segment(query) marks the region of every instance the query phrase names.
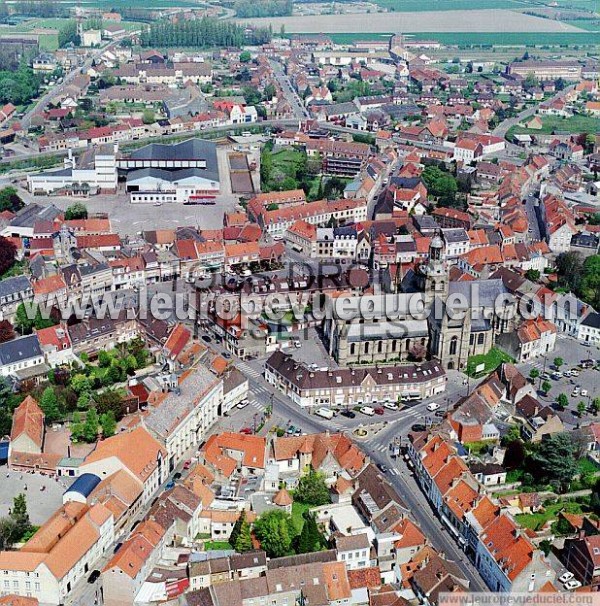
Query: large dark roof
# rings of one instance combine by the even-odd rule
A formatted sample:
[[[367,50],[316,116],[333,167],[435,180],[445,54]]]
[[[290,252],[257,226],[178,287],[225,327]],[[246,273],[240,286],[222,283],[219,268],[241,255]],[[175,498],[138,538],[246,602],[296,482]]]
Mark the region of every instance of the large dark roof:
[[[176,144],[167,144],[153,143],[132,152],[130,156],[131,159],[159,160],[179,160],[202,159],[206,160],[208,165],[212,162],[216,168],[216,143],[197,138],[193,138]]]
[[[16,276],[0,281],[0,299],[1,299],[10,295],[14,295],[26,291],[31,290],[31,284],[29,278],[26,276]]]
[[[33,357],[42,356],[42,353],[37,335],[33,334],[0,344],[0,366],[5,366],[33,358]]]
[[[170,182],[174,182],[194,177],[215,181],[219,181],[219,176],[218,171],[212,171],[207,162],[207,169],[193,168],[189,168],[171,171],[155,168],[145,168],[133,171],[128,176],[128,182],[148,177]]]
[[[97,475],[90,473],[84,473],[75,480],[65,492],[76,492],[87,498],[101,481]]]

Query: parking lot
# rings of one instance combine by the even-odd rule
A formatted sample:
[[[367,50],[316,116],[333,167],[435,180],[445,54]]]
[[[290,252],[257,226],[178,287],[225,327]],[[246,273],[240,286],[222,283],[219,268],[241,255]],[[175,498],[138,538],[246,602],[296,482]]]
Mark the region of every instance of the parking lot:
[[[583,369],[578,367],[582,360],[600,360],[600,350],[594,346],[585,346],[574,338],[559,334],[557,338],[555,350],[549,353],[546,358],[537,358],[531,362],[517,365],[524,375],[528,377],[532,367],[539,371],[540,377],[534,382],[538,390],[544,381],[541,376],[545,372],[550,375],[549,381],[551,388],[548,394],[538,393],[541,402],[545,404],[554,404],[561,393],[567,395],[569,402],[568,411],[573,414],[575,423],[590,422],[598,419],[588,410],[580,419],[577,414],[577,405],[581,400],[589,407],[594,398],[600,396],[600,371],[593,368]],[[556,357],[562,358],[564,363],[557,372],[552,363]],[[577,376],[565,376],[565,373],[576,370]],[[560,371],[560,378],[553,378],[552,374]]]
[[[13,504],[14,497],[21,493],[25,493],[30,520],[33,525],[42,525],[62,504],[62,496],[66,488],[72,483],[72,479],[64,478],[57,479],[39,474],[31,474],[10,470],[4,466],[0,473],[0,516],[6,516]]]

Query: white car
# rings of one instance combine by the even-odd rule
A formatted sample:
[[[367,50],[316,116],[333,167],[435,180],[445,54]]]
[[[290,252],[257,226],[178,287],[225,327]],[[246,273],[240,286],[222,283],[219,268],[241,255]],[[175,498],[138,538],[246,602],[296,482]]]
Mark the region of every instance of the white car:
[[[588,395],[588,390],[584,389],[582,389],[580,395],[583,397],[587,397]]]
[[[249,404],[249,400],[247,399],[245,399],[241,401],[237,406],[238,409],[242,409],[248,406]]]
[[[434,402],[431,403],[426,406],[428,407],[426,407],[428,411],[433,412],[439,409],[441,404]]]
[[[573,397],[578,396],[580,393],[580,388],[579,386],[575,386],[573,389],[572,394]]]
[[[572,572],[566,571],[564,574],[559,577],[559,581],[562,583],[565,583],[570,580],[574,578],[574,574]]]
[[[383,406],[384,408],[395,411],[396,410],[398,410],[398,408],[397,404],[389,402],[387,402],[383,404]]]
[[[375,412],[375,411],[372,407],[366,406],[364,406],[360,408],[360,412],[368,416],[374,416]]]
[[[578,580],[574,579],[567,581],[564,585],[565,589],[570,590],[574,590],[579,588],[583,585]]]

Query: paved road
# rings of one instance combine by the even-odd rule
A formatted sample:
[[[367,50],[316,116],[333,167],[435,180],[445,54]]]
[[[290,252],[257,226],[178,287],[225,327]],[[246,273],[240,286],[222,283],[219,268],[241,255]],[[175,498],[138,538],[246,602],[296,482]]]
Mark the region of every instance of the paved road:
[[[282,65],[278,62],[270,58],[269,62],[275,76],[286,98],[290,104],[294,112],[295,118],[302,119],[310,117],[309,113],[304,106],[300,98],[294,89],[288,77],[285,73]]]

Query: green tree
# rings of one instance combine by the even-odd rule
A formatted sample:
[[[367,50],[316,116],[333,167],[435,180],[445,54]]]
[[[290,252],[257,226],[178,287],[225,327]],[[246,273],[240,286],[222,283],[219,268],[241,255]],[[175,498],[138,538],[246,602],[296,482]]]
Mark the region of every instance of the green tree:
[[[231,543],[236,552],[242,553],[253,550],[250,526],[246,519],[245,510],[240,516],[241,523],[235,541]]]
[[[515,439],[508,444],[505,453],[503,461],[503,466],[508,470],[513,470],[520,469],[524,462],[526,457],[526,451],[523,442],[519,439]]]
[[[100,416],[100,423],[102,430],[102,437],[105,439],[110,437],[114,435],[116,430],[117,423],[115,417],[114,411],[108,411]]]
[[[96,441],[98,434],[99,419],[95,408],[91,408],[87,413],[85,421],[83,427],[83,438],[86,442],[90,443]]]
[[[155,111],[149,108],[146,108],[143,112],[142,119],[143,123],[147,125],[153,124],[156,120]]]
[[[592,401],[591,407],[594,414],[594,415],[598,415],[600,411],[600,397],[595,397]]]
[[[521,435],[520,428],[518,425],[511,425],[506,433],[502,436],[501,443],[504,447],[516,440],[519,440]]]
[[[568,433],[561,433],[553,435],[542,441],[537,451],[532,454],[527,464],[528,471],[541,482],[551,484],[560,491],[568,490],[570,483],[577,473],[576,447]]]
[[[14,538],[14,542],[19,542],[25,534],[29,532],[32,528],[27,508],[26,496],[21,492],[13,498],[13,506],[11,510],[10,517],[15,525],[14,530],[15,534]]]
[[[88,219],[88,212],[87,207],[83,204],[78,202],[71,205],[66,209],[65,214],[65,220],[71,220]]]
[[[568,396],[566,394],[562,393],[560,395],[559,393],[557,400],[557,404],[561,410],[563,410],[567,408],[569,404]]]
[[[40,401],[40,407],[44,413],[46,423],[50,424],[61,417],[58,406],[58,399],[53,387],[47,387],[43,392]]]
[[[24,203],[20,196],[19,196],[16,188],[12,186],[8,186],[0,189],[0,212],[5,211],[16,212],[24,207]]]
[[[304,522],[301,533],[295,538],[295,551],[299,554],[319,551],[325,546],[325,540],[319,529],[314,516],[308,511],[304,511],[303,516]]]
[[[254,530],[256,535],[260,541],[262,549],[264,549],[269,557],[281,557],[292,554],[292,542],[294,531],[291,516],[283,510],[270,510],[263,514],[256,522],[254,526]]]
[[[549,381],[545,380],[547,381],[543,381],[541,385],[541,388],[544,394],[548,394],[552,386],[552,385]]]
[[[118,362],[114,361],[109,367],[106,372],[107,384],[111,384],[118,383],[121,379],[121,369]]]
[[[564,361],[565,360],[561,357],[555,357],[553,363],[556,369],[559,370],[562,365],[563,367]]]
[[[531,280],[529,281],[537,282],[540,278],[541,274],[539,270],[530,269],[526,271],[525,275],[526,279]]]
[[[104,350],[101,350],[98,354],[98,365],[102,368],[106,368],[110,366],[112,358],[111,357],[109,353]]]
[[[576,293],[580,286],[583,275],[583,264],[581,255],[577,252],[566,252],[558,255],[555,261],[555,266],[558,274],[560,286]]]
[[[325,477],[322,472],[316,471],[311,468],[308,473],[301,477],[298,483],[294,496],[297,501],[314,506],[319,506],[327,504],[331,502],[329,490],[325,482]]]
[[[90,381],[87,376],[81,374],[77,374],[72,377],[71,382],[71,386],[74,391],[79,395],[85,392],[91,392],[91,386]]]
[[[9,517],[0,517],[0,550],[4,551],[8,550],[12,548],[14,542],[14,538],[16,534],[16,530],[14,521]]]
[[[584,401],[580,401],[577,406],[577,409],[579,417],[583,417],[584,414],[586,410],[586,405]]]
[[[252,57],[250,52],[248,51],[244,51],[240,54],[239,59],[239,61],[243,63],[247,63],[251,61]]]
[[[530,371],[529,376],[532,381],[535,381],[540,375],[539,369],[533,368]]]

